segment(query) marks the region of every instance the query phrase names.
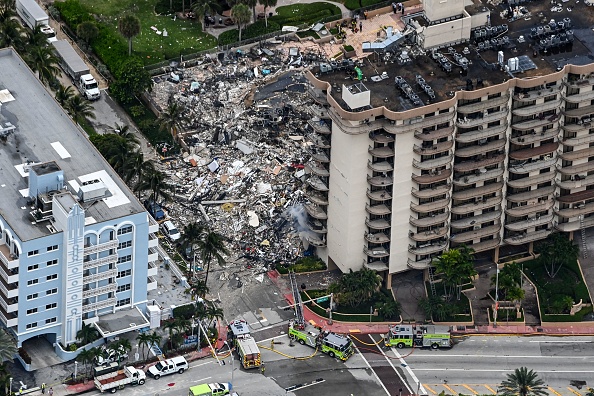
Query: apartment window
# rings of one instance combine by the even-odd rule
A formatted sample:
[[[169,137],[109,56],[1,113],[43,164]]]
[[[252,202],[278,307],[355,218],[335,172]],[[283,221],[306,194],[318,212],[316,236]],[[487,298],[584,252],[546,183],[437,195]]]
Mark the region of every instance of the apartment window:
[[[30,271],[31,271],[35,270],[39,268],[39,265],[37,264],[32,265],[28,266],[27,270]]]
[[[38,327],[37,326],[37,322],[32,322],[34,323],[30,323],[26,325],[26,329],[30,329]]]
[[[57,303],[50,303],[52,304],[47,304],[45,307],[46,310],[54,309],[57,308]]]
[[[28,286],[34,285],[39,283],[39,280],[37,279],[30,279],[32,280],[28,280],[27,283]]]
[[[52,317],[54,318],[50,318],[45,320],[45,324],[49,324],[57,322],[57,317]]]
[[[53,251],[58,249],[58,245],[55,245],[47,247],[47,252]]]
[[[126,277],[131,275],[131,269],[126,269],[128,270],[120,271],[118,272],[117,277],[118,278]]]
[[[117,263],[119,264],[131,261],[131,255],[127,255],[119,258],[118,259]]]
[[[125,298],[127,299],[123,299],[118,301],[117,300],[116,307],[127,305],[129,305],[131,301],[130,298]]]
[[[27,296],[27,300],[30,300],[38,298],[38,293],[34,293],[32,294],[31,294]]]
[[[125,291],[130,290],[131,286],[130,284],[124,284],[126,285],[122,285],[118,286],[116,293],[117,292],[121,292]]]
[[[54,259],[54,260],[47,261],[46,265],[49,266],[57,265],[58,263],[58,259]]]
[[[37,255],[39,254],[39,250],[32,250],[34,251],[30,251],[26,254],[30,257],[31,256]]]
[[[131,233],[133,229],[134,228],[131,225],[123,227],[119,229],[118,228],[117,235],[121,235],[129,233]]]
[[[38,312],[38,309],[36,308],[31,308],[33,309],[28,309],[26,312],[27,316],[28,315],[34,314]]]
[[[46,291],[46,295],[52,295],[57,293],[58,291],[57,287]]]
[[[122,242],[118,244],[118,249],[122,249],[130,247],[132,245],[132,241],[125,241],[127,242]]]
[[[58,278],[58,275],[57,274],[53,274],[51,275],[50,275],[46,277],[46,281],[49,281],[54,280]]]

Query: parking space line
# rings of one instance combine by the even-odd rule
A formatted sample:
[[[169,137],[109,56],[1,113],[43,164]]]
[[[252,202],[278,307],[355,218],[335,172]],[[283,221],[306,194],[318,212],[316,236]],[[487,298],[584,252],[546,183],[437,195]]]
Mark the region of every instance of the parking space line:
[[[477,395],[480,394],[469,386],[465,384],[462,384],[460,385],[472,392],[473,394]]]
[[[548,387],[549,391],[551,391],[554,395],[558,396],[562,396],[559,392],[555,391],[552,387]]]
[[[430,392],[435,395],[437,395],[437,392],[432,389],[429,385],[425,384],[422,385]]]
[[[567,387],[568,390],[577,396],[582,396],[582,394],[569,387]]]
[[[496,391],[492,389],[489,385],[485,384],[483,386],[487,389],[493,394],[496,395],[497,393]]]
[[[456,391],[446,384],[442,384],[442,386],[448,390],[449,391],[450,391],[452,395],[457,395],[460,393]]]

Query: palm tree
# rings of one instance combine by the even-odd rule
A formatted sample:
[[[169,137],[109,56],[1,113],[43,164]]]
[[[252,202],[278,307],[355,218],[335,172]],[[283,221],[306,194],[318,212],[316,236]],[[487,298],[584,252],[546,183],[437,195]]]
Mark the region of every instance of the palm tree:
[[[264,6],[265,22],[266,29],[268,27],[267,20],[268,17],[267,12],[267,8],[270,7],[275,7],[277,4],[277,0],[259,0],[260,4],[261,4]]]
[[[115,171],[122,176],[125,174],[126,166],[130,162],[131,148],[128,142],[123,138],[118,137],[114,139],[114,143],[112,149],[110,151],[108,161]]]
[[[144,333],[140,333],[136,339],[138,343],[138,344],[141,348],[142,352],[144,352],[145,346],[147,349],[147,355],[145,355],[144,359],[145,361],[148,357],[148,348],[149,346],[152,342],[151,336],[149,333],[145,332]]]
[[[59,104],[64,108],[66,107],[69,101],[74,95],[73,89],[71,85],[66,87],[65,86],[61,84],[56,92],[55,97]]]
[[[84,366],[85,370],[85,377],[88,373],[88,363],[92,363],[95,357],[95,352],[90,349],[83,349],[76,358],[76,360],[81,362]]]
[[[14,15],[15,4],[15,0],[0,0],[0,23],[8,19]]]
[[[120,19],[118,24],[118,28],[120,32],[128,41],[129,53],[130,57],[132,50],[132,39],[139,34],[141,29],[140,20],[136,16],[132,15],[126,15]]]
[[[0,328],[0,362],[4,362],[8,360],[13,360],[17,352],[16,344],[13,338],[4,330]]]
[[[255,22],[257,21],[256,6],[257,5],[259,1],[257,0],[241,0],[241,3],[251,8],[252,13],[253,17],[253,21]]]
[[[74,121],[79,124],[83,121],[90,118],[95,120],[95,116],[93,112],[93,107],[79,95],[75,95],[67,101],[67,109]]]
[[[185,319],[182,317],[176,317],[174,321],[178,333],[183,333],[190,329],[191,329],[191,320]]]
[[[99,35],[99,30],[94,22],[90,21],[85,21],[80,23],[77,27],[77,31],[76,32],[78,37],[82,39],[86,44],[88,44]]]
[[[507,374],[507,379],[502,382],[499,388],[502,395],[507,396],[543,396],[549,394],[545,391],[546,387],[543,380],[538,378],[538,374],[532,370],[528,370],[525,366],[515,369],[514,373]]]
[[[76,333],[76,339],[81,341],[82,344],[85,345],[95,340],[99,337],[99,333],[97,329],[91,324],[87,324],[83,322],[81,329]]]
[[[180,127],[182,122],[186,119],[184,115],[185,107],[177,102],[170,103],[165,111],[160,114],[159,120],[160,130],[168,130],[171,134],[174,139],[177,137],[177,132]]]
[[[202,22],[206,14],[215,15],[220,9],[220,7],[217,0],[199,0],[190,6],[192,10],[196,15],[197,19]]]
[[[166,200],[170,198],[169,192],[173,188],[166,182],[167,176],[163,173],[155,169],[149,170],[142,175],[142,178],[137,188],[141,191],[151,191],[149,198],[154,202],[160,202],[159,198]]]
[[[41,30],[41,25],[37,25],[33,30],[27,30],[25,38],[24,43],[27,48],[38,47],[45,47],[47,44],[47,37]]]
[[[204,281],[199,280],[189,284],[189,289],[188,287],[185,291],[186,294],[190,294],[192,299],[193,300],[199,297],[200,298],[204,298],[204,297],[209,291],[209,289]]]
[[[239,40],[241,43],[242,30],[245,25],[250,22],[251,18],[251,12],[248,6],[244,4],[237,4],[231,8],[231,19],[238,25],[239,35]]]
[[[58,75],[60,72],[58,65],[58,60],[49,47],[43,46],[37,46],[28,50],[27,54],[25,58],[28,64],[33,71],[38,73],[39,80],[43,83],[47,83]]]
[[[135,133],[131,131],[129,125],[120,125],[116,123],[113,128],[114,133],[123,138],[133,146],[135,145],[139,145],[140,143],[139,139]]]
[[[150,338],[149,345],[151,346],[155,345],[160,346],[160,343],[162,339],[162,337],[155,332],[154,332],[150,334]]]
[[[127,165],[128,166],[128,170],[126,174],[126,181],[129,182],[136,178],[136,182],[133,189],[137,192],[139,199],[140,197],[140,190],[137,188],[140,184],[145,174],[155,171],[155,166],[153,160],[144,160],[143,153],[140,151],[136,151],[133,155]]]
[[[539,259],[543,264],[547,273],[550,278],[555,278],[559,271],[560,271],[564,264],[576,261],[579,256],[579,248],[575,243],[560,233],[554,233],[549,236],[537,246],[537,250],[540,255]]]
[[[173,336],[175,332],[178,328],[177,326],[178,324],[174,321],[176,320],[170,320],[161,326],[162,329],[167,331],[169,335],[169,339],[170,349],[173,349]]]
[[[221,320],[225,317],[223,315],[224,313],[222,309],[218,307],[212,302],[208,302],[206,308],[206,313],[207,317],[209,320],[208,326],[206,327],[211,327],[212,324],[215,319],[217,319]]]
[[[182,235],[180,239],[180,246],[183,251],[190,247],[194,253],[194,246],[200,238],[204,231],[204,227],[196,222],[192,222],[184,227]],[[194,263],[192,263],[192,268],[190,272],[192,275],[194,271]]]
[[[8,18],[0,23],[0,48],[9,47],[13,47],[19,50],[23,45],[24,39],[21,26],[17,20],[12,18]]]
[[[201,237],[197,242],[198,250],[200,253],[200,257],[205,264],[206,262],[206,271],[204,283],[207,285],[208,278],[210,269],[210,265],[213,259],[216,260],[219,265],[224,265],[225,261],[223,254],[228,255],[229,251],[225,246],[225,242],[226,238],[217,232],[207,229],[205,229]]]

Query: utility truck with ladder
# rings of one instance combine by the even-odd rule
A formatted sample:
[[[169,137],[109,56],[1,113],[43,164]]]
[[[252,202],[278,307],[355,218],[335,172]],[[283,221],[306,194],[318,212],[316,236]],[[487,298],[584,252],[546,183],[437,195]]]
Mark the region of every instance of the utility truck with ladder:
[[[451,329],[447,326],[429,325],[423,325],[419,326],[411,325],[401,325],[393,325],[389,327],[389,332],[384,337],[384,344],[386,348],[395,347],[401,349],[405,347],[429,347],[433,349],[444,348],[450,348],[453,344],[450,333]]]
[[[306,345],[320,350],[333,358],[335,357],[343,361],[345,361],[354,354],[354,350],[352,341],[348,336],[324,330],[313,322],[306,322],[303,313],[303,304],[296,281],[294,273],[290,273],[289,278],[291,283],[294,301],[295,315],[295,319],[289,322],[288,335],[290,339],[295,340],[301,344]]]
[[[243,367],[247,369],[260,367],[262,363],[260,351],[254,339],[251,335],[247,322],[244,320],[235,320],[228,325],[227,339],[232,341]]]

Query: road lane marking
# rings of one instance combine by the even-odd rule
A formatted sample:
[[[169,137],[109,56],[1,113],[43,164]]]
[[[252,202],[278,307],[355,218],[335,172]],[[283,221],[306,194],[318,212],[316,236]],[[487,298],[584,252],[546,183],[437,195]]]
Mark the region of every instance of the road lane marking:
[[[376,347],[388,362],[400,379],[407,389],[409,393],[413,393],[407,382],[396,369],[391,360],[379,346],[380,345],[376,345]],[[372,342],[376,342],[370,334],[368,335]],[[412,378],[416,379],[416,383],[418,383],[418,379],[415,377]],[[403,359],[400,358],[401,363],[404,363]],[[408,366],[405,367],[408,368]]]
[[[584,340],[576,340],[572,341],[566,340],[567,341],[559,340],[532,340],[528,342],[535,343],[556,343],[554,344],[561,343],[590,343],[594,342],[594,341]]]
[[[388,396],[390,396],[390,393],[385,386],[377,374],[373,369],[367,360],[357,347],[356,349],[357,351],[364,361],[368,367],[373,373],[384,390]]]
[[[391,348],[391,349],[394,353],[396,357],[398,357],[401,363],[405,368],[417,386],[420,386],[419,393],[426,395],[427,393],[425,389],[423,389],[423,387],[416,375],[415,375],[410,367],[395,348]]]
[[[420,368],[416,367],[415,370],[418,371],[460,371],[483,372],[513,372],[515,369],[483,369],[461,368],[450,368],[446,369],[442,368]],[[538,373],[594,373],[594,370],[539,370]]]
[[[531,359],[535,358],[542,359],[577,359],[594,358],[594,355],[567,356],[560,356],[526,355],[507,355],[503,354],[491,355],[457,354],[459,355],[452,354],[428,353],[416,353],[410,356],[414,358],[419,357],[425,357],[438,358],[442,357],[446,358],[457,357],[462,357],[466,358],[470,357],[493,358],[522,358]]]
[[[559,392],[555,391],[552,387],[548,387],[549,391],[550,391],[556,396],[562,396]]]
[[[447,389],[447,390],[451,392],[452,395],[456,395],[460,393],[458,392],[457,392],[449,386],[447,384],[443,384],[442,386]]]
[[[439,394],[438,393],[432,389],[429,385],[425,384],[422,385],[430,392],[435,395]]]
[[[215,361],[210,361],[206,362],[199,364],[188,367],[191,368],[202,366],[204,365],[213,363]]]
[[[568,390],[574,394],[578,396],[582,396],[582,394],[569,387],[567,387]]]
[[[473,394],[478,395],[479,393],[477,392],[469,386],[465,384],[461,384],[462,386],[472,392]]]
[[[497,393],[496,391],[492,389],[489,385],[485,384],[483,386],[487,389],[493,394],[496,395]]]

